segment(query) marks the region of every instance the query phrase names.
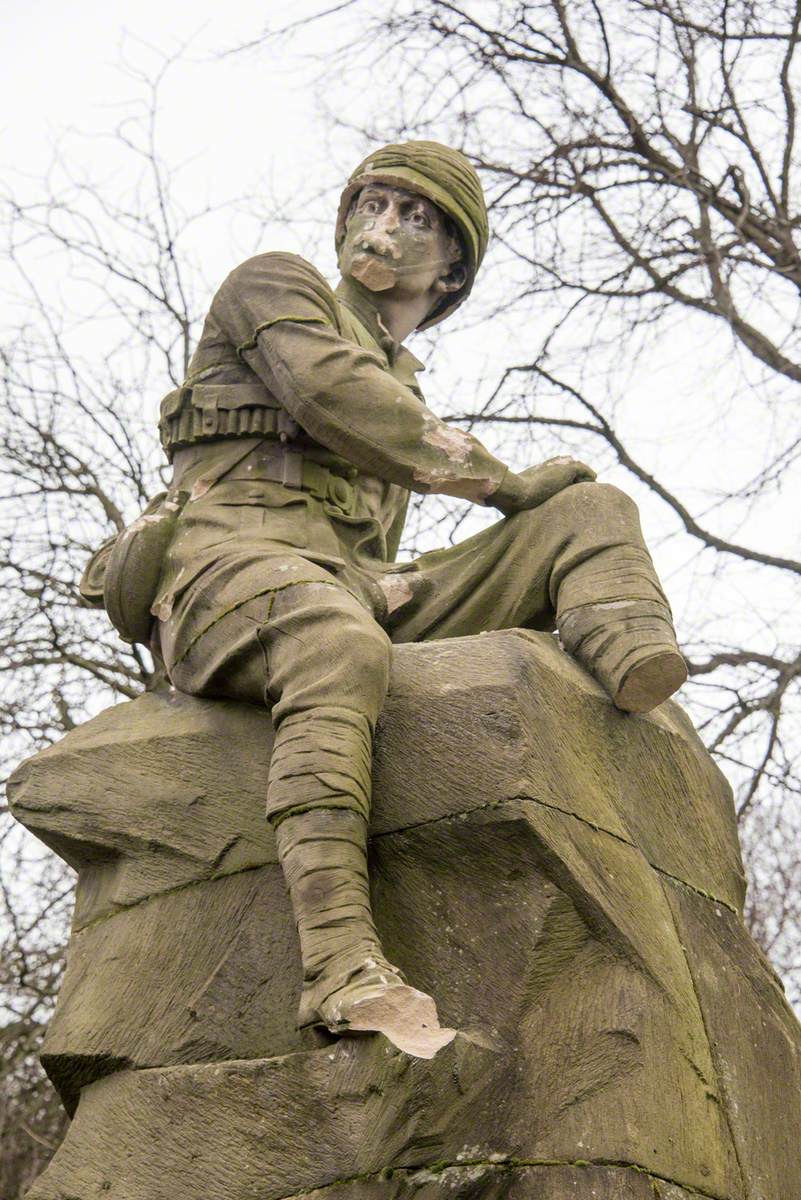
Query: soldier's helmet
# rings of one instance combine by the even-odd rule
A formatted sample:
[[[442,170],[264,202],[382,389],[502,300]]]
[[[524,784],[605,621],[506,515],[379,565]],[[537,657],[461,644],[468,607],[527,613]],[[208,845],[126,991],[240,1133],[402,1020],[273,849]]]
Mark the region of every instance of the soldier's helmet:
[[[345,236],[346,222],[352,200],[363,187],[372,182],[400,187],[422,195],[435,204],[453,221],[459,232],[465,254],[466,280],[461,289],[444,296],[420,325],[420,329],[428,328],[452,313],[468,297],[487,246],[489,235],[488,215],[480,180],[470,161],[459,151],[433,141],[411,141],[386,146],[370,154],[353,172],[342,194],[338,212],[335,238],[338,253]]]

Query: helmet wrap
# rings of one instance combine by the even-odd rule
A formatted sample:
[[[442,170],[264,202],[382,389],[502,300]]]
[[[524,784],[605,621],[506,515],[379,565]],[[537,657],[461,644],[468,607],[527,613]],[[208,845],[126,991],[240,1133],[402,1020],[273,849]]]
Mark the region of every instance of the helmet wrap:
[[[354,197],[369,183],[382,183],[420,194],[432,202],[450,218],[458,229],[465,253],[466,282],[458,291],[444,295],[418,328],[425,329],[444,319],[460,305],[470,292],[489,240],[489,222],[482,188],[478,175],[469,160],[459,151],[433,141],[412,141],[386,146],[370,154],[353,172],[341,196],[337,218],[335,240],[338,254],[345,238],[347,217]]]

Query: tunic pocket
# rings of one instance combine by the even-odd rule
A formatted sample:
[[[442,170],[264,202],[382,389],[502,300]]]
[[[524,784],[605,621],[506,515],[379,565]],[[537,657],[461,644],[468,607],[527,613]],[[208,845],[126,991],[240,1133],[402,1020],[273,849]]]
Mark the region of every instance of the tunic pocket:
[[[236,528],[238,537],[263,542],[274,542],[299,548],[307,547],[309,541],[308,498],[305,493],[290,491],[279,484],[263,481],[229,481],[215,489],[215,506],[225,511]]]

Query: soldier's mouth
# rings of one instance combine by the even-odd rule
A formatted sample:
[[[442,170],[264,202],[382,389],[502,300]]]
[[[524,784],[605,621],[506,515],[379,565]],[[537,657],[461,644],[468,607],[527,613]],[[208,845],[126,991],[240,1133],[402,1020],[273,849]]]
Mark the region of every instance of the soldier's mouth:
[[[363,251],[356,256],[351,267],[351,273],[354,278],[373,291],[384,291],[393,287],[396,281],[396,272],[393,266],[387,261],[386,257],[377,253]]]
[[[384,259],[390,259],[396,261],[401,258],[402,254],[401,249],[393,242],[388,240],[379,242],[374,242],[364,239],[356,249],[361,253]]]

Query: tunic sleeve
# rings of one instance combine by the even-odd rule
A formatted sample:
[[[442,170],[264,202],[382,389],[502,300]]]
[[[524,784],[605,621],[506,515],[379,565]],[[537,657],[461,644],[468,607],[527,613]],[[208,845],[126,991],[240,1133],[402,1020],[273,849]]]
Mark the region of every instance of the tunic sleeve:
[[[411,390],[396,380],[385,368],[379,355],[364,349],[342,335],[336,298],[324,278],[309,264],[293,254],[272,253],[250,259],[230,274],[216,295],[210,315],[244,360],[312,438],[367,472],[420,493],[439,492],[483,503],[497,490],[507,470],[476,438],[439,420]]]

